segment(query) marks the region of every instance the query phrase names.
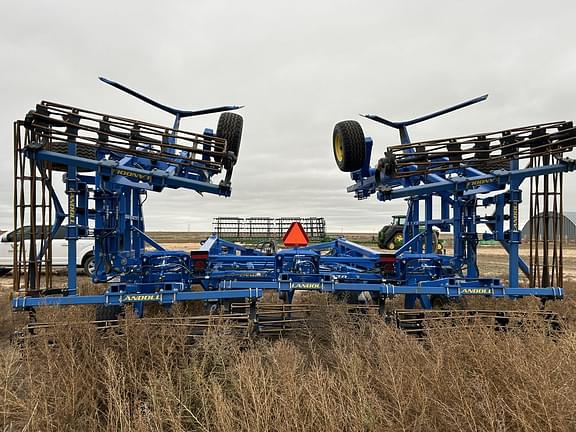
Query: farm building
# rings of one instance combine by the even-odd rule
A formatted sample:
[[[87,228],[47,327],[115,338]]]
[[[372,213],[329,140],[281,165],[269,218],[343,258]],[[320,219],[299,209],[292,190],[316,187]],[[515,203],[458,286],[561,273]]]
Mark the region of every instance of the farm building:
[[[576,212],[565,212],[562,221],[563,241],[576,241]],[[530,238],[531,223],[539,219],[539,223],[543,224],[544,215],[540,214],[537,218],[533,218],[527,222],[524,226],[522,230],[522,239],[526,240]],[[553,237],[552,223],[550,223],[549,238]],[[534,222],[535,224],[538,222]]]

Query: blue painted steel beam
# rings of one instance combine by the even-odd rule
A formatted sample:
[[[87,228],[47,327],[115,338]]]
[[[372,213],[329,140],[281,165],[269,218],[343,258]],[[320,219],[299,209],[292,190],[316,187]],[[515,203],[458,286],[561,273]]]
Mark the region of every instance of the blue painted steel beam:
[[[258,288],[250,287],[245,289],[233,290],[193,291],[169,291],[154,293],[128,293],[124,292],[114,293],[109,293],[105,295],[85,295],[63,296],[29,297],[17,297],[12,300],[12,305],[14,309],[23,309],[32,307],[47,306],[74,305],[94,305],[98,304],[117,305],[130,304],[140,302],[171,304],[181,301],[200,301],[243,298],[256,299],[262,297],[262,290]],[[131,297],[138,300],[130,300]]]
[[[328,292],[346,291],[359,292],[367,291],[376,292],[382,295],[438,295],[450,297],[473,296],[502,297],[526,297],[533,296],[552,299],[558,299],[563,298],[564,292],[562,288],[529,288],[497,286],[487,286],[476,281],[469,281],[458,284],[445,286],[407,285],[395,285],[391,284],[330,282],[326,281],[310,282],[276,281],[224,281],[220,283],[219,288],[229,290],[253,288],[282,291],[301,290]]]
[[[145,183],[160,187],[179,188],[183,188],[195,190],[199,192],[209,193],[226,196],[230,196],[230,188],[226,186],[213,184],[202,181],[195,180],[174,176],[170,176],[159,170],[147,170],[126,166],[119,167],[117,162],[104,160],[100,161],[43,150],[37,151],[37,159],[95,171],[97,170],[104,176],[111,176],[117,174],[121,174],[131,178],[137,179]]]
[[[564,172],[568,172],[576,168],[567,163],[560,163],[556,165],[549,165],[540,167],[519,169],[508,171],[496,171],[492,174],[483,174],[470,177],[454,178],[448,179],[447,183],[438,184],[434,183],[405,187],[397,190],[395,189],[390,191],[387,197],[389,199],[395,199],[419,195],[427,195],[432,193],[465,191],[472,190],[476,193],[482,192],[478,185],[485,186],[488,184],[492,184],[504,187],[508,185],[511,181],[515,181],[519,184],[526,178]],[[496,189],[489,189],[491,191]]]

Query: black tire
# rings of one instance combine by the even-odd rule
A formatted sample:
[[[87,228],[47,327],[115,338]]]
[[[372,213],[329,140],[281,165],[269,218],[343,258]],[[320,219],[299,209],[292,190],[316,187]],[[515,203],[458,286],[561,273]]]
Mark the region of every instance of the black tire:
[[[443,245],[440,241],[438,241],[435,248],[435,253],[440,254],[445,254],[444,246]]]
[[[94,269],[95,263],[95,259],[94,254],[90,253],[85,256],[85,257],[82,264],[83,270],[85,275],[90,276],[92,276],[93,273],[95,268]]]
[[[243,117],[237,114],[229,112],[225,112],[220,115],[217,127],[216,135],[217,137],[226,139],[227,143],[227,151],[233,153],[235,157],[238,157],[243,127]]]
[[[0,276],[3,276],[9,273],[10,273],[11,269],[11,268],[6,267],[2,267],[1,269],[0,267]]]
[[[117,305],[113,305],[97,304],[95,312],[95,321],[117,321],[120,315],[123,311],[121,306]]]
[[[396,225],[387,225],[382,228],[378,234],[378,245],[380,249],[396,250],[396,236],[401,235],[403,241],[403,227]]]
[[[391,242],[392,246],[391,250],[396,250],[400,248],[403,243],[403,230],[398,230],[392,237],[388,244],[389,247]],[[400,246],[397,245],[400,244]]]
[[[365,154],[365,140],[363,131],[359,123],[353,120],[348,120],[337,123],[334,128],[333,135],[333,149],[334,155],[337,165],[341,171],[350,172],[361,169],[364,162]]]
[[[94,160],[96,159],[96,148],[83,144],[77,144],[76,153],[78,157]],[[58,142],[52,142],[48,150],[55,152],[64,154],[68,154],[68,143],[66,142],[56,141]],[[67,171],[68,166],[60,164],[52,163],[52,170],[57,171]],[[83,172],[90,171],[85,168],[78,168],[78,171]]]

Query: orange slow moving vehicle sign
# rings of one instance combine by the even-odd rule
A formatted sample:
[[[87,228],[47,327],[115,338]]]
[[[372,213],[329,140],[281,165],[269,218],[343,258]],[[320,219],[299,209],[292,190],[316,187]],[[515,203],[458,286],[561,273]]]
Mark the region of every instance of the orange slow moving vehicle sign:
[[[283,240],[284,245],[288,247],[307,246],[309,242],[309,239],[300,222],[293,222],[289,228],[284,235]]]

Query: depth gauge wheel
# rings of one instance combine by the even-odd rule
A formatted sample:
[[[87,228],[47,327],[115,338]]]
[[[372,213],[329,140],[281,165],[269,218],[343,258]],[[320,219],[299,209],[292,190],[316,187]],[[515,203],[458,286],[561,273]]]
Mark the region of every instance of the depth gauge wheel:
[[[346,120],[336,124],[333,133],[333,149],[334,155],[337,165],[341,171],[350,172],[361,169],[364,162],[365,154],[365,140],[363,131],[359,123],[353,120]]]

